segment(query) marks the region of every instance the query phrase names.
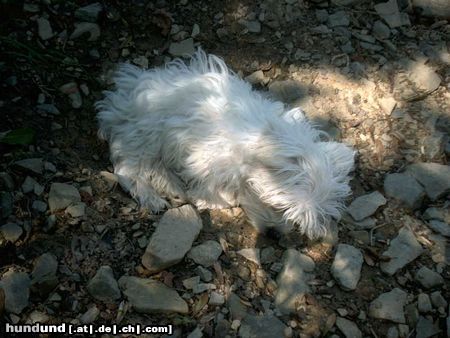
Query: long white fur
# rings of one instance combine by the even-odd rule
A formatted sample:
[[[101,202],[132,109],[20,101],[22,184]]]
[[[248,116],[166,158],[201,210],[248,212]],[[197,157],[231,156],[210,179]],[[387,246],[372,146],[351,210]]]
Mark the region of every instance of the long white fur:
[[[274,227],[284,232],[296,227],[310,238],[324,236],[330,217],[339,218],[344,199],[350,192],[348,175],[354,164],[354,151],[341,143],[320,141],[321,132],[313,128],[299,109],[286,110],[284,104],[266,98],[252,90],[251,86],[229,70],[222,59],[198,50],[188,64],[177,58],[162,68],[143,70],[128,64],[122,65],[115,75],[116,91],[106,91],[104,100],[97,102],[100,135],[109,141],[112,162],[121,185],[145,206],[156,212],[170,206],[167,198],[177,198],[193,203],[200,209],[242,206],[252,223],[259,229]]]

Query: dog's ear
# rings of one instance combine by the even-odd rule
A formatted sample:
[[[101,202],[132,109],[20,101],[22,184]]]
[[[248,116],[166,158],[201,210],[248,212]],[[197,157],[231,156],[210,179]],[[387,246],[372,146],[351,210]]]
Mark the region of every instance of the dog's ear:
[[[348,146],[344,144],[335,142],[321,142],[320,145],[324,152],[333,169],[333,172],[335,176],[342,178],[346,177],[353,169],[354,165],[354,161],[355,151]]]

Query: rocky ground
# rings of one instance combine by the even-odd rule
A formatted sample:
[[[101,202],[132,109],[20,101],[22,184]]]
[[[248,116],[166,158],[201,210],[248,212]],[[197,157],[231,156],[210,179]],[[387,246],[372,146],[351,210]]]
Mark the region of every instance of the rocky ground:
[[[449,337],[450,221],[449,196],[450,66],[450,5],[434,0],[435,7],[420,8],[405,1],[321,0],[141,1],[1,1],[0,22],[1,77],[0,180],[0,323],[107,323],[174,324],[176,337]],[[137,204],[119,188],[108,159],[108,146],[98,139],[93,103],[101,97],[101,90],[110,87],[112,71],[118,62],[128,61],[146,68],[160,65],[174,57],[192,53],[197,45],[220,56],[240,75],[260,89],[290,105],[301,107],[313,121],[335,138],[353,146],[358,153],[348,211],[323,241],[311,243],[296,234],[277,240],[255,233],[239,208],[198,213],[188,204],[156,216],[140,210]]]

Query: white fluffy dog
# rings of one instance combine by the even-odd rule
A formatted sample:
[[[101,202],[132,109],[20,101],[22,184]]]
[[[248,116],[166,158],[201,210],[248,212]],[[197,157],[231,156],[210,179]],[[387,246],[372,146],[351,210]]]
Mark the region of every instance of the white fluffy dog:
[[[345,145],[334,142],[323,142],[320,137],[323,133],[313,128],[299,109],[286,110],[283,104],[266,98],[252,90],[251,86],[229,70],[222,59],[198,50],[188,65],[178,58],[162,68],[144,70],[128,64],[122,65],[115,77],[116,90],[106,92],[103,100],[97,103],[100,135],[109,141],[112,162],[120,184],[144,205],[156,213],[169,206],[167,199],[176,198],[195,204],[199,209],[241,206],[254,226],[260,230],[270,227],[285,233],[295,227],[312,239],[324,235],[330,218],[339,218],[344,199],[350,192],[348,175],[354,164],[354,152]]]

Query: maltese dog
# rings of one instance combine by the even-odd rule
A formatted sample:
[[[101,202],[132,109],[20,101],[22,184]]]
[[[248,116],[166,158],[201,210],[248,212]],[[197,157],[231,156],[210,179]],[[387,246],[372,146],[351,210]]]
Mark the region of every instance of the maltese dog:
[[[206,55],[200,48],[187,64],[179,58],[170,62],[163,68],[144,70],[129,64],[122,65],[115,75],[115,91],[105,91],[105,98],[97,103],[100,136],[109,141],[112,161],[121,186],[140,202],[142,206],[157,212],[171,206],[168,200],[177,199],[195,204],[199,209],[241,207],[257,230],[271,228],[285,233],[295,228],[312,239],[325,235],[330,218],[339,218],[346,198],[350,194],[349,175],[354,163],[354,151],[343,144],[329,141],[322,137],[325,133],[315,129],[298,108],[287,110],[283,103],[269,99],[254,90],[226,66],[223,60],[213,55]]]

